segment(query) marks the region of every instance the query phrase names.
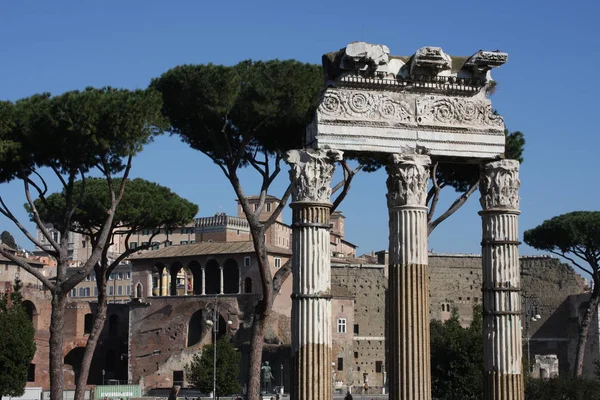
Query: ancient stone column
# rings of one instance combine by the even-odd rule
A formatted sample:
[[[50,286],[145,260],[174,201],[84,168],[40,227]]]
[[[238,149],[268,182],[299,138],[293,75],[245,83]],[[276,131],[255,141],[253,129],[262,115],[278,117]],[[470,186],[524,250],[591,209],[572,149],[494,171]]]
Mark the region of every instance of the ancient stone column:
[[[167,296],[168,294],[168,272],[166,268],[164,268],[161,273],[160,293],[161,296]]]
[[[331,279],[330,262],[330,212],[331,180],[335,169],[334,161],[341,159],[342,152],[321,150],[293,150],[288,152],[286,160],[291,165],[290,176],[292,187],[292,200],[291,207],[293,211],[292,226],[292,268],[293,282],[292,305],[292,340],[293,372],[291,386],[291,400],[331,400],[333,391],[331,365],[332,337],[331,302],[330,283]]]
[[[388,287],[389,303],[387,314],[389,323],[388,336],[389,356],[388,387],[390,400],[431,400],[429,313],[428,232],[426,203],[430,158],[423,155],[405,155],[393,154],[387,166],[388,177],[387,184],[388,191],[387,198],[389,213],[389,283]]]
[[[483,209],[480,213],[482,220],[483,313],[484,357],[484,400],[522,400],[524,395],[522,368],[521,313],[520,284],[520,271],[518,245],[519,185],[519,162],[512,160],[502,160],[489,163],[483,166],[480,180],[481,204]]]
[[[206,294],[205,287],[206,278],[205,275],[205,267],[201,267],[201,295],[205,295]]]

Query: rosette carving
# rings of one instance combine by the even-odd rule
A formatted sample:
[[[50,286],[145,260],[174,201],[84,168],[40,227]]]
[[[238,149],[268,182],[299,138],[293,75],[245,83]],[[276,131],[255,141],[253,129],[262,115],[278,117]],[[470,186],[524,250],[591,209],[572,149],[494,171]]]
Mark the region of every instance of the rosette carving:
[[[319,107],[319,112],[328,117],[355,118],[361,118],[372,120],[395,120],[409,123],[415,121],[409,106],[405,102],[398,101],[385,94],[375,93],[364,91],[345,91],[327,90]]]
[[[428,125],[460,125],[489,127],[499,129],[504,129],[504,122],[502,117],[494,114],[489,100],[472,99],[452,97],[429,96],[417,99],[417,115],[419,124]]]
[[[294,202],[303,201],[326,203],[330,203],[331,191],[331,182],[335,169],[335,161],[342,159],[343,152],[335,150],[291,150],[286,153],[286,161],[290,166],[290,178],[292,185],[292,198]]]
[[[423,155],[419,155],[393,154],[386,168],[388,174],[387,185],[388,190],[387,197],[388,207],[409,206],[425,206],[426,202],[428,179],[430,174],[429,169],[431,161],[429,156]]]
[[[519,174],[519,162],[515,160],[501,160],[485,164],[482,168],[480,183],[480,190],[481,196],[480,201],[481,205],[484,210],[498,208],[519,210],[519,197],[518,193],[520,185]]]

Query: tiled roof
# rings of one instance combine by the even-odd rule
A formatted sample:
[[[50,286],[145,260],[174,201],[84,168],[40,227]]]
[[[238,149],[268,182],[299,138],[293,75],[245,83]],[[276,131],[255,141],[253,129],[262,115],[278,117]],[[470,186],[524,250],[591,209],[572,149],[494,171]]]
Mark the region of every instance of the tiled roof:
[[[17,257],[17,258],[22,260],[32,266],[39,267],[43,266],[44,264],[38,261],[21,257]],[[9,259],[1,255],[0,256],[0,262],[6,263],[7,262],[12,264],[16,264],[14,262]]]
[[[249,241],[242,241],[240,242],[204,242],[192,244],[180,245],[175,245],[152,251],[148,251],[134,256],[130,258],[132,260],[157,259],[183,257],[189,257],[206,255],[229,254],[234,254],[255,253],[253,242]],[[267,245],[267,253],[287,255],[291,255],[291,250],[270,245]]]

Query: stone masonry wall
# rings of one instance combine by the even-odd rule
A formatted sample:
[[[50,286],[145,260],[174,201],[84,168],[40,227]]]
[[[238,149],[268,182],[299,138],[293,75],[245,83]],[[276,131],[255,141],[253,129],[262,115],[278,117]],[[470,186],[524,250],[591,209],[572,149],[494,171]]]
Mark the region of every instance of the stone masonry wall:
[[[344,287],[354,296],[354,325],[347,328],[354,334],[353,354],[354,358],[352,365],[345,366],[344,376],[346,385],[363,386],[366,378],[371,389],[376,391],[381,389],[383,376],[383,366],[385,359],[384,331],[385,311],[385,290],[387,286],[387,279],[382,265],[338,264],[332,264],[332,283]],[[339,355],[333,354],[333,360],[337,359]]]
[[[384,322],[385,318],[385,293],[387,286],[386,266],[379,264],[350,264],[332,263],[332,282],[346,288],[355,298],[354,323],[358,328],[358,333],[354,333],[354,364],[344,372],[354,386],[364,386],[365,373],[370,388],[379,391],[384,374],[378,371],[377,362],[385,360]],[[525,293],[536,295],[540,299],[542,319],[531,323],[530,334],[532,338],[530,342],[532,360],[535,354],[558,354],[560,362],[561,374],[569,368],[567,343],[571,334],[565,326],[569,319],[567,303],[567,296],[583,292],[583,280],[570,266],[548,256],[521,257],[521,284]],[[447,320],[453,308],[457,307],[462,325],[467,327],[472,319],[473,306],[481,302],[481,257],[477,255],[455,255],[429,254],[430,274],[430,313],[432,319]],[[334,361],[338,355],[333,354]]]

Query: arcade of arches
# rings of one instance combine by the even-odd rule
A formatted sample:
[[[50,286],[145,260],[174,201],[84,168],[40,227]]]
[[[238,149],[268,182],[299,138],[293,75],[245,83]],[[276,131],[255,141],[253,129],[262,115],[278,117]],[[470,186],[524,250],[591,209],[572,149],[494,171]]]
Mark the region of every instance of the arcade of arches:
[[[244,293],[252,289],[251,278],[247,278],[243,286],[241,282],[240,269],[236,260],[228,259],[221,263],[214,259],[209,259],[204,265],[194,260],[185,266],[180,262],[175,262],[169,265],[165,265],[161,263],[155,264],[152,269],[152,296],[175,296],[198,295],[231,294],[240,294],[245,289]],[[141,293],[141,287],[138,283],[137,292]]]

